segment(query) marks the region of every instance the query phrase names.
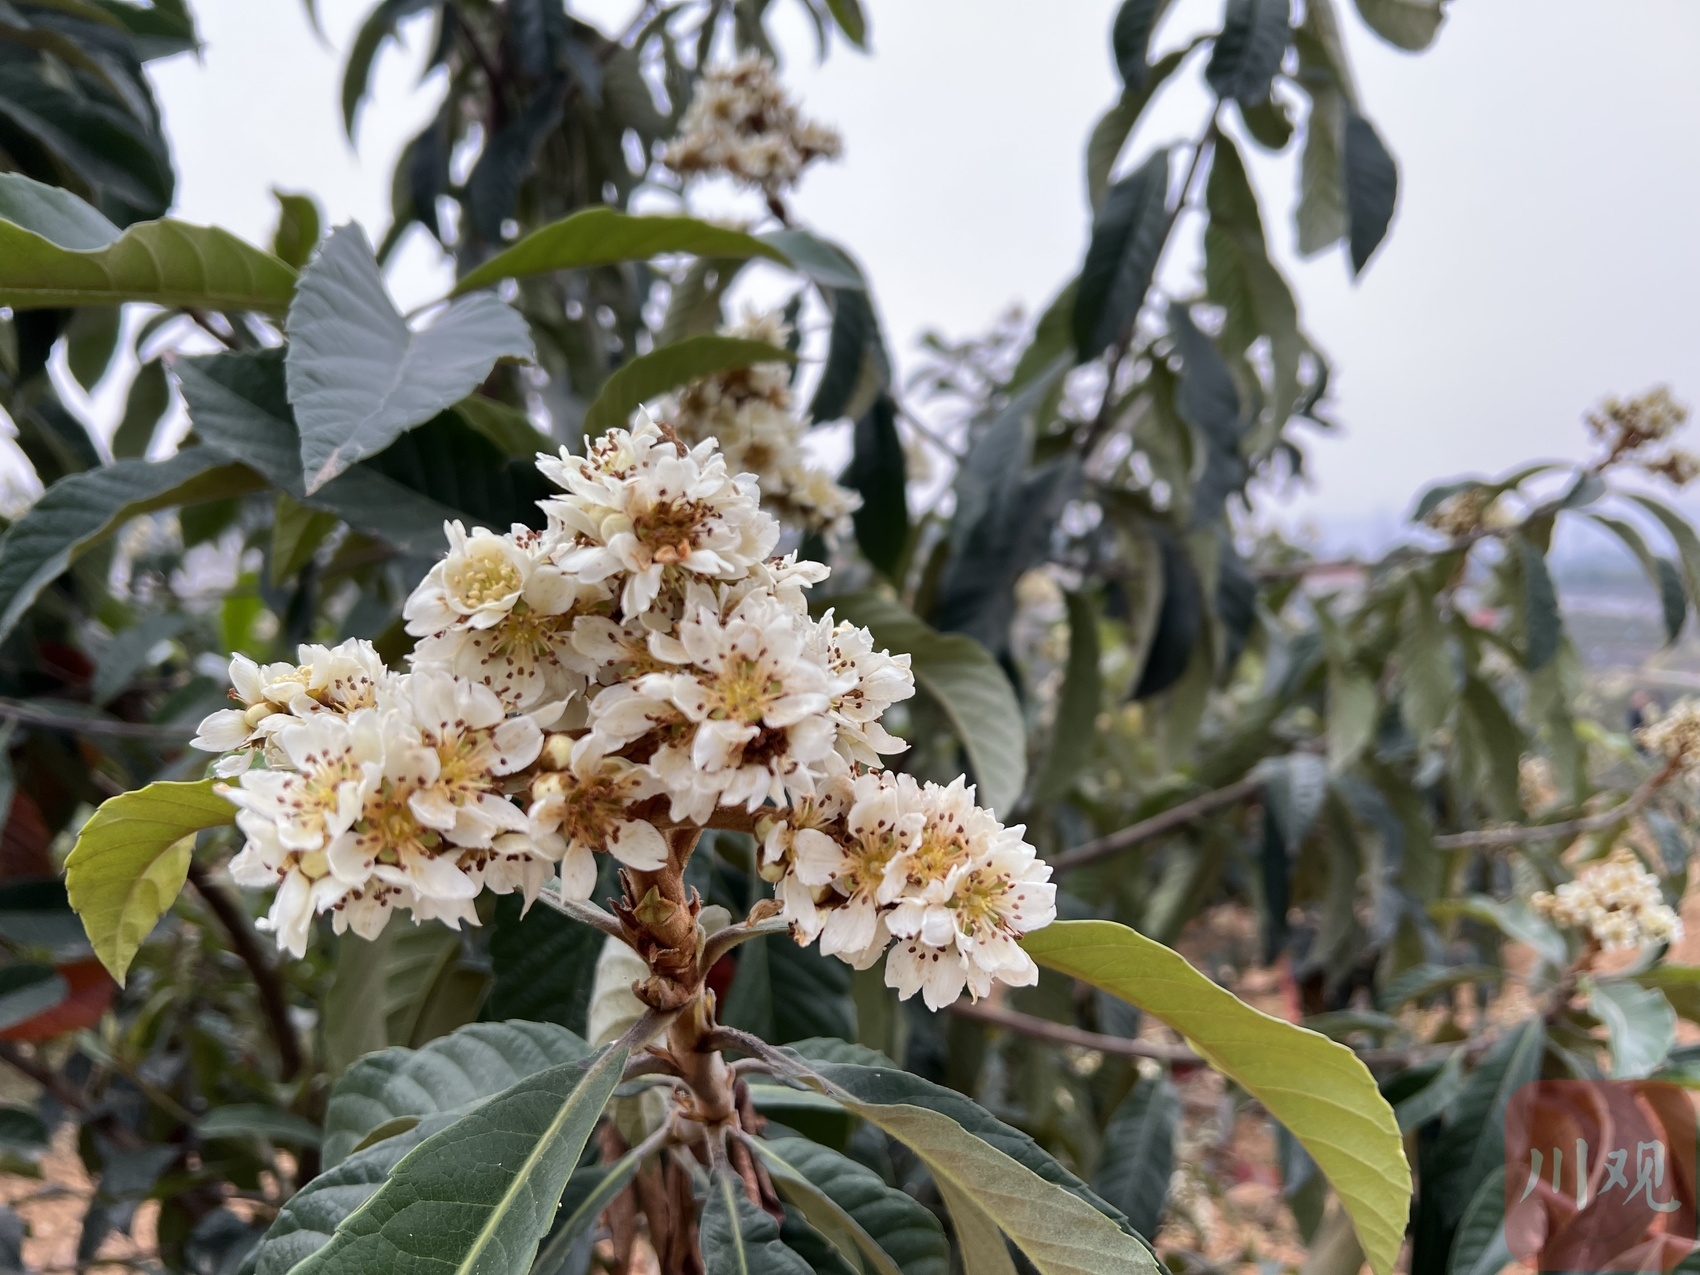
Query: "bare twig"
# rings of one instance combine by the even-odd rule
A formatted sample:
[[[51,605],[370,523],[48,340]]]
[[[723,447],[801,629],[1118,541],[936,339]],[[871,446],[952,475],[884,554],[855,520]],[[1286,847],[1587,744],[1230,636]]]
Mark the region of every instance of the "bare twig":
[[[152,740],[163,743],[186,743],[195,733],[193,728],[128,722],[108,718],[56,712],[37,703],[0,698],[0,720],[9,720],[87,736],[103,736]]]
[[[1254,773],[1234,783],[1201,795],[1108,835],[1084,843],[1048,861],[1055,872],[1061,872],[1084,866],[1140,843],[1165,834],[1197,818],[1255,795],[1264,786],[1261,776]]]
[[[298,1076],[304,1063],[299,1036],[291,1019],[286,993],[276,965],[264,952],[237,900],[219,883],[213,880],[205,866],[192,860],[188,869],[188,879],[229,936],[232,950],[248,969],[253,979],[268,1027],[278,1051],[280,1080],[289,1081]]]
[[[1436,836],[1432,843],[1440,849],[1511,846],[1554,838],[1569,837],[1605,830],[1640,812],[1675,775],[1679,768],[1674,761],[1646,780],[1624,801],[1601,812],[1561,822],[1490,829]]]
[[[1167,1063],[1200,1063],[1205,1061],[1190,1048],[1106,1035],[1065,1025],[986,1002],[971,1003],[959,1001],[949,1011],[955,1015],[1058,1045],[1072,1046],[1129,1058],[1148,1058]]]

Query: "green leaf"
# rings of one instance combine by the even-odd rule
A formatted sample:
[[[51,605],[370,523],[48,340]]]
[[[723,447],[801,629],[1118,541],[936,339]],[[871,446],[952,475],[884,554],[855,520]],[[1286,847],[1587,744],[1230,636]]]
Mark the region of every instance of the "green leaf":
[[[1353,764],[1373,740],[1379,711],[1379,700],[1375,684],[1368,675],[1354,668],[1338,668],[1330,666],[1328,678],[1327,744],[1329,767],[1338,774]]]
[[[1606,1027],[1614,1079],[1642,1079],[1650,1075],[1663,1064],[1675,1042],[1677,1016],[1670,1002],[1661,991],[1627,981],[1607,980],[1594,983],[1588,991],[1588,1008]]]
[[[319,244],[322,233],[322,215],[316,200],[310,195],[286,192],[274,186],[272,193],[279,206],[279,220],[273,236],[272,253],[298,272],[306,264]]]
[[[1349,247],[1354,274],[1360,274],[1385,237],[1397,204],[1398,176],[1396,163],[1370,121],[1354,110],[1348,110],[1344,130],[1344,178],[1349,229]]]
[[[94,209],[64,189],[48,186],[17,173],[0,173],[0,304],[18,310],[143,302],[166,306],[279,314],[287,308],[295,287],[296,273],[285,263],[218,228],[200,227],[169,219],[139,222],[121,231]]]
[[[498,358],[531,359],[534,352],[528,328],[517,312],[493,296],[482,294],[455,301],[424,331],[411,330],[389,297],[381,271],[359,226],[349,225],[336,229],[303,275],[285,325],[290,338],[285,364],[289,398],[301,436],[301,457],[306,491],[309,496],[362,458],[383,450],[400,434],[456,404],[484,381]]]
[[[584,1059],[592,1050],[578,1034],[551,1024],[521,1022],[473,1023],[417,1049],[394,1047],[366,1055],[350,1065],[331,1089],[326,1111],[323,1150],[324,1164],[334,1167],[382,1127],[400,1119],[462,1113],[478,1103],[546,1069]]]
[[[329,1243],[295,1268],[302,1275],[354,1275],[379,1268],[402,1269],[427,1261],[463,1275],[524,1275],[553,1219],[562,1191],[620,1078],[629,1051],[609,1048],[592,1060],[555,1066],[517,1083],[422,1142],[394,1167],[382,1188],[339,1224]]]
[[[587,435],[596,436],[610,428],[627,426],[634,411],[645,402],[699,379],[760,364],[795,363],[795,354],[761,340],[715,335],[700,335],[657,348],[626,363],[609,376],[586,412],[583,427]]]
[[[10,632],[44,589],[65,572],[76,558],[132,517],[161,508],[242,494],[260,486],[253,473],[207,447],[190,447],[162,461],[125,460],[60,479],[0,538],[0,637]]]
[[[113,455],[119,459],[143,457],[148,450],[158,425],[171,403],[170,385],[161,360],[153,359],[139,367],[128,391],[123,415],[112,440]]]
[[[935,1183],[950,1214],[962,1263],[963,1275],[1017,1275],[1004,1235],[989,1213],[953,1181],[935,1179]]]
[[[100,656],[90,690],[91,702],[102,707],[122,692],[136,674],[149,665],[149,655],[159,644],[177,636],[192,625],[191,618],[181,613],[167,612],[150,616],[134,627],[120,631]]]
[[[432,557],[442,553],[444,520],[459,518],[470,525],[503,526],[536,518],[535,500],[548,489],[531,461],[506,463],[491,445],[448,413],[404,435],[381,455],[354,467],[309,497],[305,493],[301,470],[299,439],[286,397],[282,350],[253,354],[221,354],[179,361],[175,364],[196,434],[210,447],[247,464],[302,504],[337,515],[354,529],[378,537],[406,553]]]
[[[1145,1245],[1121,1227],[1122,1218],[1027,1137],[1003,1124],[968,1099],[906,1073],[842,1064],[826,1064],[815,1069],[829,1096],[912,1149],[948,1198],[958,1196],[976,1213],[988,1215],[1043,1275],[1102,1275],[1105,1271],[1157,1274],[1157,1262]]]
[[[917,686],[931,696],[944,712],[967,753],[981,804],[1006,813],[1014,807],[1026,780],[1025,725],[1008,678],[984,646],[960,634],[939,634],[896,602],[876,593],[861,593],[824,599],[840,618],[870,629],[876,645],[897,654],[908,653]]]
[[[790,1196],[786,1186],[808,1188],[793,1201],[818,1228],[817,1213],[846,1233],[874,1270],[886,1275],[949,1275],[949,1246],[934,1214],[906,1193],[888,1185],[872,1170],[828,1148],[800,1138],[789,1137],[760,1141],[755,1144],[782,1194]]]
[[[104,377],[112,361],[121,329],[121,312],[117,307],[84,307],[73,312],[64,334],[67,367],[78,384],[91,393]]]
[[[786,935],[755,939],[738,947],[736,976],[723,1003],[722,1022],[749,1031],[776,1045],[813,1037],[855,1037],[856,1015],[851,993],[851,972],[843,962],[821,955],[815,948],[799,946]]]
[[[712,1174],[699,1226],[700,1247],[706,1275],[814,1275],[810,1265],[781,1241],[779,1227],[767,1213],[750,1202],[740,1178],[730,1173]]]
[[[1347,99],[1330,80],[1300,79],[1313,100],[1300,161],[1300,192],[1295,211],[1300,256],[1314,256],[1347,236],[1350,229],[1344,173],[1345,132],[1348,109]]]
[[[489,951],[494,981],[482,1015],[489,1020],[520,1019],[557,1024],[583,1036],[592,985],[581,972],[594,967],[605,937],[601,932],[545,907],[533,907],[526,911],[518,894],[497,898],[495,916],[489,930]]]
[[[274,506],[269,571],[273,581],[286,580],[311,561],[317,548],[340,521],[334,514],[304,506],[285,493],[278,493]]]
[[[1438,918],[1452,915],[1467,916],[1493,926],[1511,940],[1524,944],[1555,969],[1563,969],[1569,962],[1568,950],[1563,936],[1552,923],[1532,910],[1524,900],[1500,901],[1487,896],[1478,895],[1456,900],[1444,900],[1430,905],[1430,913]]]
[[[1169,226],[1166,205],[1170,153],[1165,149],[1155,153],[1130,175],[1110,187],[1098,209],[1080,277],[1072,324],[1076,346],[1082,362],[1097,357],[1130,330],[1144,302]]]
[[[1633,500],[1659,521],[1670,535],[1677,549],[1682,565],[1683,575],[1689,598],[1700,607],[1700,536],[1682,516],[1656,499],[1641,494],[1625,493]]]
[[[1199,43],[1194,43],[1166,54],[1143,72],[1138,88],[1128,84],[1117,100],[1095,124],[1088,138],[1085,157],[1085,168],[1089,206],[1096,210],[1100,205],[1119,157],[1145,110],[1158,91]],[[1143,3],[1145,0],[1128,0],[1129,4]]]
[[[1119,75],[1128,88],[1137,90],[1143,86],[1148,69],[1147,62],[1151,37],[1156,26],[1169,7],[1170,0],[1123,0],[1113,21],[1111,36],[1112,51]]]
[[[563,1195],[558,1222],[532,1268],[536,1275],[553,1275],[560,1272],[580,1237],[590,1230],[607,1207],[629,1183],[641,1166],[640,1149],[633,1149],[607,1167],[582,1168],[574,1172]]]
[[[327,1070],[335,1077],[359,1057],[391,1045],[418,1046],[427,1042],[417,1034],[429,1000],[460,956],[460,936],[445,927],[413,925],[399,915],[371,942],[349,932],[339,941],[334,979],[325,997],[322,1020]]]
[[[17,963],[0,967],[0,1030],[12,1027],[62,1003],[69,994],[69,986],[64,977],[51,966],[32,963]]]
[[[1524,1084],[1539,1079],[1546,1041],[1544,1021],[1537,1015],[1515,1033],[1502,1039],[1476,1068],[1447,1114],[1447,1122],[1431,1152],[1423,1159],[1425,1194],[1432,1189],[1444,1224],[1449,1227],[1458,1221],[1481,1182],[1503,1164],[1505,1135],[1504,1114],[1512,1094]]]
[[[824,289],[867,290],[867,281],[861,269],[844,249],[806,229],[800,228],[784,228],[763,233],[756,237],[760,242],[780,252],[795,269],[806,275]]]
[[[826,0],[827,7],[840,29],[849,41],[857,47],[865,50],[867,46],[867,22],[860,0]]]
[[[1527,747],[1527,738],[1492,687],[1477,677],[1467,677],[1464,685],[1458,731],[1457,750],[1462,759],[1474,762],[1474,780],[1480,784],[1487,803],[1502,819],[1519,818],[1522,812],[1519,790],[1519,762]]]
[[[1052,300],[1038,319],[1032,339],[1023,351],[1005,387],[1012,396],[1040,376],[1049,372],[1060,361],[1066,359],[1072,362],[1074,348],[1071,333],[1071,324],[1078,283],[1072,279]]]
[[[1400,705],[1407,726],[1422,740],[1444,724],[1459,693],[1458,680],[1435,601],[1414,579],[1406,581],[1401,606],[1397,649],[1400,672]]]
[[[65,863],[68,900],[82,919],[96,954],[121,987],[137,948],[183,889],[193,848],[193,833],[234,823],[235,806],[214,791],[213,779],[196,782],[159,782],[109,799],[85,822]]]
[[[1104,1197],[1126,1214],[1132,1227],[1143,1236],[1156,1235],[1167,1198],[1173,1166],[1175,1137],[1180,1115],[1179,1092],[1165,1075],[1140,1079],[1105,1125],[1102,1156],[1092,1186]]]
[[[533,463],[538,452],[555,452],[557,443],[538,429],[524,412],[505,403],[474,393],[456,403],[452,410],[455,416],[497,447],[504,455]]]
[[[1559,652],[1559,642],[1564,636],[1564,623],[1559,617],[1559,596],[1552,586],[1552,576],[1547,575],[1547,557],[1528,536],[1517,536],[1516,547],[1523,571],[1523,665],[1532,674]]]
[[[1448,1260],[1446,1275],[1496,1275],[1514,1260],[1506,1241],[1504,1229],[1505,1191],[1505,1167],[1500,1165],[1484,1179],[1467,1206],[1455,1234]]]
[[[395,36],[398,24],[405,18],[434,7],[440,0],[382,0],[370,12],[357,33],[346,62],[341,88],[342,116],[348,138],[353,141],[357,114],[366,95],[374,61],[384,43]]]
[[[1067,594],[1070,639],[1069,652],[1050,748],[1034,790],[1034,803],[1044,804],[1066,793],[1081,776],[1093,759],[1096,745],[1097,719],[1103,698],[1097,608],[1090,596],[1079,592]]]
[[[826,298],[833,315],[828,349],[821,376],[806,412],[815,424],[846,418],[859,419],[870,410],[891,384],[891,367],[872,302],[864,290],[826,289]]]
[[[1292,38],[1289,0],[1228,0],[1222,31],[1218,34],[1206,72],[1206,81],[1219,98],[1254,104],[1268,97],[1272,79],[1279,70],[1285,52]]]
[[[1685,623],[1689,604],[1681,575],[1674,563],[1653,553],[1637,528],[1625,520],[1600,514],[1589,514],[1589,518],[1615,535],[1635,557],[1660,597],[1667,647],[1676,641]]]
[[[844,485],[862,496],[862,505],[851,514],[858,546],[869,563],[893,580],[901,568],[911,535],[906,492],[908,460],[896,423],[896,404],[888,394],[881,394],[855,423],[852,439],[852,457],[841,478]]]
[[[1216,1069],[1241,1086],[1292,1133],[1320,1167],[1347,1210],[1376,1275],[1389,1275],[1402,1243],[1411,1193],[1411,1177],[1394,1116],[1362,1062],[1348,1049],[1317,1034],[1260,1013],[1202,975],[1176,953],[1126,927],[1105,921],[1059,922],[1025,936],[1023,946],[1038,963],[1123,998],[1175,1028]]]
[[[763,257],[785,266],[792,264],[785,251],[746,233],[685,216],[634,216],[604,207],[587,209],[533,231],[511,247],[480,264],[460,279],[451,295],[457,296],[513,278],[656,257],[676,253],[737,259]]]
[[[1432,43],[1445,19],[1445,0],[1356,0],[1358,11],[1367,25],[1386,41],[1401,49],[1412,52],[1422,51]]]
[[[298,1264],[328,1244],[339,1224],[374,1195],[394,1167],[415,1147],[453,1122],[449,1116],[429,1120],[358,1152],[314,1178],[284,1204],[256,1252],[255,1275],[286,1275]]]
[[[289,1146],[319,1146],[322,1134],[316,1125],[300,1116],[259,1103],[227,1105],[213,1109],[196,1121],[194,1130],[203,1139],[239,1139],[256,1137]]]

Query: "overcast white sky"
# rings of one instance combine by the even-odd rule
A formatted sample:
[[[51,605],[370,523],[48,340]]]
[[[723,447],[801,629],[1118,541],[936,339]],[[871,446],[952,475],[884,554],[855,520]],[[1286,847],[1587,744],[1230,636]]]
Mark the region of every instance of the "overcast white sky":
[[[1578,453],[1581,412],[1599,396],[1669,382],[1685,400],[1700,396],[1695,359],[1700,258],[1694,227],[1700,184],[1700,80],[1691,70],[1700,41],[1700,5],[1682,0],[1459,0],[1434,49],[1416,57],[1388,48],[1346,15],[1363,101],[1401,163],[1401,206],[1389,241],[1357,285],[1337,251],[1303,264],[1293,259],[1290,211],[1297,170],[1291,156],[1257,166],[1276,249],[1299,293],[1306,325],[1336,364],[1333,411],[1346,432],[1312,447],[1316,491],[1300,505],[1338,529],[1390,527],[1429,477],[1506,468],[1529,456]],[[1013,302],[1035,311],[1079,263],[1088,226],[1080,163],[1086,133],[1117,90],[1107,48],[1110,0],[1043,5],[1002,0],[869,0],[874,55],[838,50],[817,67],[811,38],[797,25],[786,75],[812,114],[844,132],[845,161],[814,171],[794,203],[804,220],[855,250],[869,269],[893,345],[902,357],[927,326],[958,336],[981,330]],[[390,168],[400,144],[430,115],[441,87],[418,84],[424,30],[383,57],[355,150],[342,137],[337,105],[341,57],[371,0],[320,0],[330,47],[313,36],[296,0],[197,0],[206,55],[161,65],[155,74],[181,174],[178,215],[221,224],[263,243],[275,216],[270,185],[315,192],[337,222],[354,217],[377,236],[387,223]],[[447,276],[423,236],[415,235],[391,276],[404,303],[429,299]],[[1196,134],[1205,103],[1183,92],[1144,125],[1135,159],[1151,146]],[[1167,48],[1219,10],[1219,0],[1182,0],[1157,40]],[[612,29],[623,23],[627,4],[596,0],[576,10]]]

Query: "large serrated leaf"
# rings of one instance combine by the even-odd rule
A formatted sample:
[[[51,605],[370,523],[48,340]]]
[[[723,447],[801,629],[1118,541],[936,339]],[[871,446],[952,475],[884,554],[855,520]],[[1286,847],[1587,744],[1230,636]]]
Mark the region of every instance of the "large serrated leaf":
[[[1026,936],[1022,945],[1041,964],[1130,1001],[1182,1033],[1212,1066],[1239,1084],[1289,1129],[1316,1161],[1343,1202],[1376,1275],[1389,1275],[1402,1243],[1411,1194],[1411,1178],[1394,1115],[1362,1062],[1345,1046],[1257,1011],[1202,975],[1176,953],[1126,927],[1105,921],[1059,922]]]
[[[795,354],[760,340],[718,335],[698,335],[659,347],[626,363],[609,376],[586,412],[582,428],[590,436],[598,435],[610,428],[625,426],[640,404],[703,377],[765,363],[795,363]]]
[[[815,1067],[828,1095],[907,1146],[920,1158],[946,1195],[964,1199],[971,1215],[989,1216],[1043,1275],[1100,1275],[1108,1271],[1155,1274],[1160,1268],[1147,1246],[1123,1227],[1123,1217],[1025,1136],[996,1119],[966,1098],[906,1073],[842,1064]]]
[[[636,216],[601,207],[588,209],[535,230],[510,247],[471,270],[456,285],[453,295],[461,295],[512,278],[674,254],[740,259],[764,257],[784,265],[792,264],[782,249],[743,232],[686,216]]]
[[[409,1269],[426,1262],[461,1275],[524,1275],[553,1219],[562,1192],[622,1073],[629,1051],[611,1048],[590,1061],[559,1065],[525,1078],[422,1142],[393,1168],[382,1188],[338,1226],[329,1243],[295,1268],[302,1275],[363,1275],[376,1269]]]
[[[296,285],[296,273],[288,264],[216,227],[203,227],[168,219],[140,222],[121,231],[101,214],[68,191],[39,183],[16,172],[0,174],[0,305],[21,309],[108,305],[137,301],[167,306],[281,314],[288,306]]]
[[[949,1275],[949,1246],[935,1216],[911,1196],[887,1184],[870,1169],[830,1149],[802,1138],[777,1138],[756,1144],[783,1194],[787,1183],[801,1182],[813,1188],[816,1206],[823,1197],[856,1247],[882,1275]],[[811,1213],[810,1204],[798,1202],[806,1216]]]
[[[521,1022],[473,1023],[416,1050],[397,1047],[366,1055],[349,1067],[331,1090],[326,1112],[323,1155],[326,1166],[335,1166],[374,1131],[397,1119],[460,1112],[543,1070],[587,1057],[591,1047],[575,1033],[553,1024]]]
[[[42,591],[81,554],[128,519],[156,509],[243,494],[263,486],[250,470],[232,462],[229,457],[206,447],[190,447],[162,461],[131,459],[68,476],[53,485],[0,539],[0,637],[10,632]]]
[[[728,1173],[716,1173],[710,1178],[707,1197],[699,1224],[700,1246],[706,1275],[814,1275],[810,1264],[781,1241],[779,1226],[760,1208],[750,1202],[740,1178]]]
[[[1006,675],[983,645],[963,635],[938,633],[893,600],[871,592],[822,599],[822,605],[831,605],[839,618],[870,629],[876,646],[910,655],[915,682],[941,706],[968,755],[982,805],[1007,812],[1013,807],[1026,780],[1025,724]]]
[[[1092,1183],[1097,1192],[1125,1213],[1135,1230],[1146,1236],[1156,1235],[1168,1193],[1174,1157],[1174,1141],[1180,1113],[1179,1093],[1167,1077],[1160,1075],[1139,1080],[1111,1117],[1104,1130],[1102,1156]]]
[[[455,301],[424,330],[412,331],[389,297],[381,271],[362,230],[353,224],[335,230],[302,276],[285,324],[290,338],[285,364],[288,393],[301,439],[301,460],[306,493],[312,494],[361,459],[381,451],[406,430],[424,422],[463,399],[483,382],[498,359],[530,359],[535,351],[524,318],[496,297],[482,293]]]
[[[1228,0],[1222,31],[1218,36],[1206,72],[1206,80],[1218,97],[1251,105],[1269,97],[1270,85],[1291,39],[1290,0]]]
[[[1385,237],[1397,205],[1398,181],[1397,164],[1371,122],[1354,109],[1346,114],[1343,138],[1344,181],[1349,228],[1349,248],[1354,274],[1360,274]]]
[[[185,882],[191,855],[193,833],[234,822],[235,806],[214,791],[214,780],[194,782],[160,782],[108,799],[83,826],[66,861],[67,898],[82,919],[97,957],[121,986],[137,948],[179,894]]]
[[[1458,1221],[1480,1183],[1503,1164],[1505,1140],[1504,1112],[1515,1090],[1540,1076],[1546,1041],[1545,1020],[1535,1016],[1514,1034],[1504,1037],[1475,1068],[1459,1095],[1447,1110],[1445,1128],[1422,1161],[1425,1194],[1432,1189],[1442,1221],[1449,1227]]]

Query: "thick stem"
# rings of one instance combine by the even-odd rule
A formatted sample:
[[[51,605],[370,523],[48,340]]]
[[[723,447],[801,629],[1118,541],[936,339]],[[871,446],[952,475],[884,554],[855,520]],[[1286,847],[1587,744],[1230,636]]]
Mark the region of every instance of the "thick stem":
[[[276,966],[264,953],[240,906],[227,890],[213,880],[204,866],[191,860],[188,871],[189,880],[228,934],[232,949],[247,967],[253,978],[264,1016],[278,1052],[280,1079],[292,1081],[301,1071],[304,1061],[299,1038],[290,1016],[286,995]]]
[[[703,829],[693,826],[666,831],[670,859],[657,871],[628,870],[621,874],[625,897],[613,907],[624,929],[627,941],[651,969],[651,976],[633,989],[640,999],[658,1011],[683,1010],[697,995],[703,979],[698,966],[698,917],[702,902],[684,885],[684,868]]]
[[[723,1056],[710,1042],[711,1033],[715,1030],[710,997],[700,996],[691,1002],[674,1021],[669,1031],[669,1049],[675,1063],[692,1093],[695,1106],[694,1118],[707,1126],[725,1126],[737,1122],[735,1079]]]

